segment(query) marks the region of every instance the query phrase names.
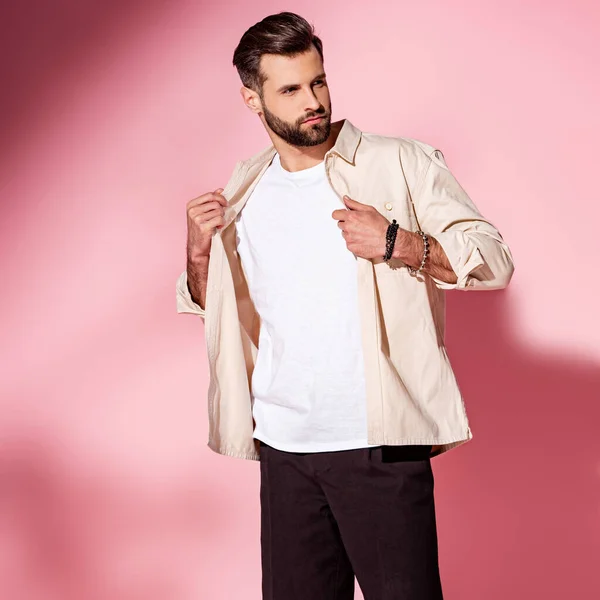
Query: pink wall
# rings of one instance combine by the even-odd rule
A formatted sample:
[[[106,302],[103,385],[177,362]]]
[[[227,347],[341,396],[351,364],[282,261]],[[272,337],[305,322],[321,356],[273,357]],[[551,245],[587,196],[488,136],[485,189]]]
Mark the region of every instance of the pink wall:
[[[269,143],[258,121],[243,108],[231,54],[244,29],[269,13],[294,9],[315,23],[324,43],[335,118],[348,117],[363,130],[419,138],[441,148],[457,177],[513,248],[517,270],[507,292],[449,293],[449,351],[466,396],[475,438],[468,446],[435,460],[442,576],[447,600],[598,598],[600,435],[600,320],[598,316],[598,137],[600,133],[599,10],[596,2],[552,0],[378,2],[297,2],[210,3],[205,2],[33,0],[4,13],[0,61],[3,69],[1,195],[0,245],[2,355],[0,361],[0,596],[14,600],[164,600],[260,598],[258,464],[217,456],[206,447],[206,361],[201,320],[175,312],[174,283],[185,262],[185,203],[198,194],[223,185],[234,163]]]

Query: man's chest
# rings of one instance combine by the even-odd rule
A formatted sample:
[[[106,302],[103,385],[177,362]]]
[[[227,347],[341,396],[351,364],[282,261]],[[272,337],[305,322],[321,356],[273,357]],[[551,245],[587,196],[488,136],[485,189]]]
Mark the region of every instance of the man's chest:
[[[336,220],[332,216],[333,211],[340,208],[340,200],[327,181],[300,187],[267,181],[255,189],[236,218],[236,246],[245,271],[252,280],[275,280],[279,282],[298,278],[314,282],[331,276],[331,269],[335,264],[341,268],[353,264],[355,258],[347,249]]]

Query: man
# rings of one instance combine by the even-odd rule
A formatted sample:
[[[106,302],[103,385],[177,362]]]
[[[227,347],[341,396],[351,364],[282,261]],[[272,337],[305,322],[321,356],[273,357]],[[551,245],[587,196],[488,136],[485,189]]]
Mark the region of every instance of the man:
[[[472,439],[463,401],[444,346],[444,289],[498,289],[507,286],[514,270],[511,253],[497,229],[486,221],[447,168],[440,151],[421,141],[364,133],[347,120],[331,122],[332,105],[323,62],[323,45],[308,22],[291,12],[266,17],[243,35],[232,60],[241,78],[243,102],[262,122],[273,144],[250,159],[238,162],[227,186],[187,202],[187,267],[177,281],[177,312],[197,314],[204,320],[210,374],[209,397],[209,447],[221,454],[260,461],[261,541],[263,598],[270,600],[345,600],[354,598],[354,575],[367,600],[441,600],[431,458]]]

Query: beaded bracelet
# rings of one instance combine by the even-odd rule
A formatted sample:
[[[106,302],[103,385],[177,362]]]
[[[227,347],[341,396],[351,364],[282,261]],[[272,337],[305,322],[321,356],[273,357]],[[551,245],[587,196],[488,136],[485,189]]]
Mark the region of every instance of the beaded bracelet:
[[[429,252],[429,236],[422,231],[418,230],[417,233],[422,237],[424,244],[424,252],[422,260],[420,266],[416,269],[411,267],[407,265],[408,271],[413,275],[415,275],[422,271],[428,256]]]
[[[393,219],[392,223],[389,224],[386,233],[386,252],[383,257],[384,260],[387,261],[391,259],[395,243],[397,232],[399,226],[396,221],[396,219]]]

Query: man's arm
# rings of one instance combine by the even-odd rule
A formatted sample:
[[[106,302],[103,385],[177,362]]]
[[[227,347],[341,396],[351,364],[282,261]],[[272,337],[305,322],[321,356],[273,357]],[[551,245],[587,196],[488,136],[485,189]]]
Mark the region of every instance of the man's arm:
[[[418,268],[421,264],[424,253],[424,242],[422,237],[417,233],[399,228],[392,255],[393,258],[398,258],[408,265],[414,268]],[[422,270],[437,279],[449,284],[457,284],[457,276],[452,267],[448,258],[439,242],[433,237],[429,235],[429,250],[427,258]]]
[[[204,320],[205,316],[205,310],[192,296],[191,290],[188,286],[188,273],[186,268],[179,276],[176,283],[176,301],[177,313],[186,313],[198,315]]]
[[[421,176],[412,194],[415,210],[420,228],[430,237],[430,249],[429,266],[425,268],[439,288],[446,289],[481,290],[501,289],[507,286],[515,269],[511,251],[494,225],[486,220],[447,167],[442,152],[434,149],[429,156]],[[401,259],[412,267],[419,267],[423,254],[423,241],[419,234],[409,232],[400,236],[396,243]]]
[[[187,284],[192,300],[204,310],[205,308],[208,273],[209,256],[192,260],[189,256],[187,262]]]
[[[188,230],[186,270],[179,277],[176,284],[177,312],[196,314],[205,319],[205,309],[210,251],[214,234],[224,223],[224,208],[229,204],[222,194],[224,188],[219,188],[213,192],[209,192],[187,203],[187,226]]]

